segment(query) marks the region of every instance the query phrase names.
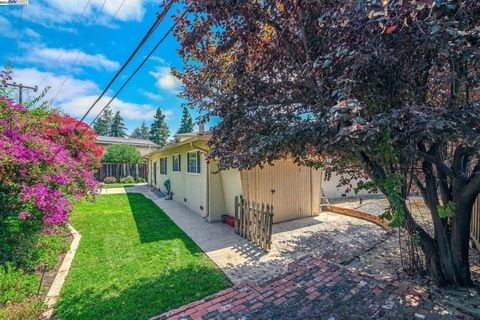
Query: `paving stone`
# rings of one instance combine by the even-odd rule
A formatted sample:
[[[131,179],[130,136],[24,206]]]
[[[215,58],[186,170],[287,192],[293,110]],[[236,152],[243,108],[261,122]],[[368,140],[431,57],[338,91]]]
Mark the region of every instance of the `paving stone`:
[[[334,263],[329,261],[311,257],[305,257],[293,262],[288,268],[288,272],[266,282],[240,284],[234,287],[175,310],[163,314],[152,319],[180,319],[185,315],[189,320],[196,319],[228,319],[232,320],[247,319],[263,320],[278,319],[332,319],[425,319],[429,320],[440,319],[463,319],[453,317],[434,315],[432,303],[425,303],[421,293],[405,286],[397,286],[370,276],[353,272]],[[399,302],[401,298],[405,301],[410,301],[417,304],[413,307]]]

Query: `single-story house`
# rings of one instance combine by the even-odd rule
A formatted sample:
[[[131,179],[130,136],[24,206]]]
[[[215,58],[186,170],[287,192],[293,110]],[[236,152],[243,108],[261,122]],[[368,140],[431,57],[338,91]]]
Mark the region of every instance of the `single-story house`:
[[[165,192],[164,181],[170,181],[173,200],[183,204],[209,221],[219,221],[224,214],[233,216],[235,211],[235,197],[242,195],[245,199],[273,205],[274,211],[274,223],[318,215],[321,211],[322,183],[322,170],[317,170],[309,167],[299,166],[290,160],[279,160],[270,165],[266,165],[262,168],[258,167],[248,170],[218,170],[217,161],[213,160],[206,160],[209,151],[208,142],[210,134],[203,132],[176,135],[176,142],[168,145],[164,148],[150,153],[147,157],[149,169],[148,183]]]
[[[145,156],[158,148],[158,145],[151,141],[146,139],[142,139],[118,137],[102,136],[97,136],[96,140],[96,144],[100,146],[104,150],[113,144],[127,144],[135,147],[139,151],[141,156]]]

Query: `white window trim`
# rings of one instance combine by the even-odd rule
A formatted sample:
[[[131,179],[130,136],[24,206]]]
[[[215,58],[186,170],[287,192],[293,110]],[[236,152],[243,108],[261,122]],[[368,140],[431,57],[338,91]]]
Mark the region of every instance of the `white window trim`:
[[[187,151],[186,161],[187,163],[186,174],[197,176],[201,176],[202,175],[201,164],[201,156],[200,152],[196,151],[189,151],[188,153]],[[194,154],[198,155],[199,158],[200,156],[200,161],[197,160],[197,164],[199,164],[200,168],[200,172],[190,172],[189,169],[189,164],[188,162],[189,158],[188,154]]]
[[[167,176],[168,174],[168,163],[167,156],[163,157],[160,157],[159,160],[159,171],[160,175]],[[161,159],[165,159],[165,173],[162,173]]]
[[[178,153],[170,155],[172,156],[172,173],[173,173],[177,174],[182,172],[182,168],[181,159],[182,161],[181,153]],[[180,170],[178,171],[174,170],[173,167],[173,157],[176,156],[180,156],[179,163],[180,161],[179,166],[180,164]],[[188,166],[188,163],[187,164]]]

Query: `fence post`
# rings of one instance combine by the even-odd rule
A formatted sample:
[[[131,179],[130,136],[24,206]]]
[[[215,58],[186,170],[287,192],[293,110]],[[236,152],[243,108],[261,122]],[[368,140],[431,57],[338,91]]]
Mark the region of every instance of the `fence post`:
[[[271,248],[272,238],[272,234],[273,216],[273,205],[270,206],[270,211],[268,214],[269,219],[268,224],[268,237],[267,250],[270,250]]]
[[[239,206],[238,196],[236,196],[235,199],[235,218],[234,223],[235,233],[238,234],[239,228],[239,222],[238,215],[239,211],[238,204]]]
[[[240,197],[240,210],[241,222],[240,227],[241,225],[240,233],[242,237],[245,237],[245,201],[241,195]]]

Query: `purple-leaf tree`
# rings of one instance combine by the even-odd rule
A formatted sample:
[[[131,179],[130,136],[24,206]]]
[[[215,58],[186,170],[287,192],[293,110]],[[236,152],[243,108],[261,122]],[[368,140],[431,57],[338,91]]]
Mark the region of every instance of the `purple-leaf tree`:
[[[480,4],[477,0],[454,1],[356,1],[249,0],[235,1],[214,0],[206,1],[184,0],[185,7],[191,12],[181,19],[175,34],[181,43],[179,51],[187,65],[183,72],[174,72],[185,83],[183,95],[192,107],[199,107],[205,119],[220,117],[220,123],[212,129],[212,157],[219,157],[221,168],[247,168],[290,155],[300,163],[324,166],[327,171],[336,170],[353,177],[364,172],[372,181],[366,187],[376,188],[386,195],[392,207],[384,216],[394,226],[401,226],[417,236],[425,256],[429,272],[438,285],[467,286],[472,284],[469,267],[469,231],[472,207],[480,188],[479,144],[480,140],[479,68],[480,54]],[[405,203],[413,184],[421,194],[431,213],[435,234],[430,234],[420,226]]]

